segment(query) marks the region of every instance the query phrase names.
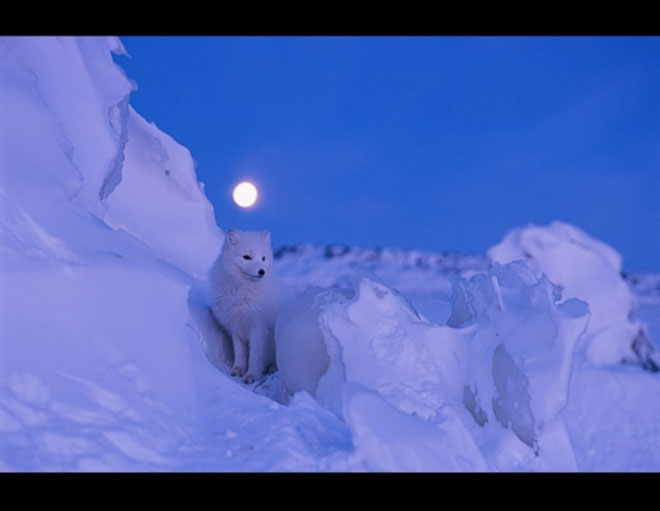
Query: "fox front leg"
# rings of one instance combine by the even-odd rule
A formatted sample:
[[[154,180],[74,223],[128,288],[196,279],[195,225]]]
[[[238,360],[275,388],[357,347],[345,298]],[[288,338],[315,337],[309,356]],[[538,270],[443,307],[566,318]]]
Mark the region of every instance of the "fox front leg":
[[[234,363],[231,372],[231,376],[243,376],[247,370],[248,364],[248,347],[247,343],[235,335],[232,337],[234,352]]]
[[[252,330],[250,336],[248,372],[243,381],[248,384],[252,383],[256,380],[263,378],[267,367],[274,355],[274,345],[272,337],[272,331],[267,328],[257,328]]]

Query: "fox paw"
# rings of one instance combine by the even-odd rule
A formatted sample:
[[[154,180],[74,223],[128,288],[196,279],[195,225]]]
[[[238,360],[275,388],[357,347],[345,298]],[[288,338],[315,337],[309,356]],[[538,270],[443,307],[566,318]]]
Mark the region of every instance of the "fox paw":
[[[231,371],[231,373],[230,373],[232,377],[237,377],[243,376],[243,375],[245,372],[245,368],[243,368],[239,366],[234,366]]]
[[[243,380],[245,384],[250,384],[254,383],[255,379],[255,377],[251,374],[249,374],[245,376],[244,380]]]

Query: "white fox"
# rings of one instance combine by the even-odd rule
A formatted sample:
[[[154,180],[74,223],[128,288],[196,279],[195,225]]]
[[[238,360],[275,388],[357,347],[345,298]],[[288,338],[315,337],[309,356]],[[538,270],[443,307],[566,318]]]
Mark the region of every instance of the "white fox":
[[[231,229],[227,231],[222,251],[212,266],[209,276],[211,289],[212,311],[217,320],[231,335],[234,353],[232,376],[244,376],[244,382],[249,384],[264,376],[269,366],[275,364],[274,324],[281,300],[281,289],[273,271],[273,257],[269,232],[242,232]]]

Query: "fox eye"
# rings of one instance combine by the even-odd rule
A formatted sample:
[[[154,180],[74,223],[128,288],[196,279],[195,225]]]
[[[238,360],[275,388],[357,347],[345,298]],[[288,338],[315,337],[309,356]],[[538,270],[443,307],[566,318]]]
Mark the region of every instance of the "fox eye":
[[[266,258],[264,255],[262,258],[262,262],[263,260],[265,263]]]
[[[243,256],[243,259],[247,260],[251,260],[252,258],[251,256],[246,254],[246,255]]]

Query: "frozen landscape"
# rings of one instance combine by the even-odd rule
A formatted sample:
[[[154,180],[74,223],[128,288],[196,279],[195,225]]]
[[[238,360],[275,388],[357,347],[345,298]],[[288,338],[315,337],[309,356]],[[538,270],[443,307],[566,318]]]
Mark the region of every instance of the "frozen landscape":
[[[217,226],[189,151],[138,114],[130,105],[132,83],[111,56],[125,51],[118,38],[9,38],[0,39],[0,304],[0,471],[660,471],[660,274],[628,274],[617,250],[562,222],[515,227],[484,255],[443,254],[340,246],[279,246],[273,232],[276,272],[292,293],[276,324],[288,362],[264,380],[247,386],[231,375],[226,340],[210,315],[206,275],[231,225]],[[320,363],[309,364],[308,353],[320,353]]]

